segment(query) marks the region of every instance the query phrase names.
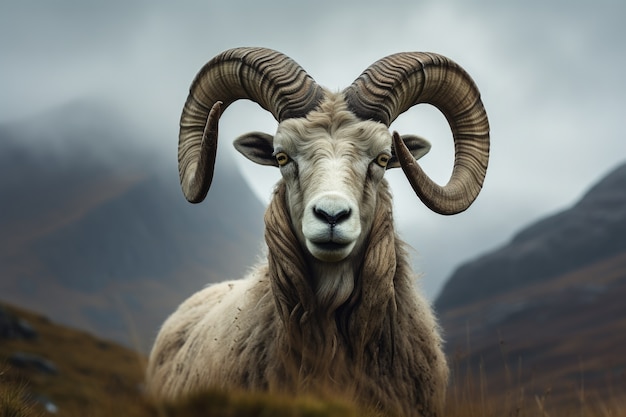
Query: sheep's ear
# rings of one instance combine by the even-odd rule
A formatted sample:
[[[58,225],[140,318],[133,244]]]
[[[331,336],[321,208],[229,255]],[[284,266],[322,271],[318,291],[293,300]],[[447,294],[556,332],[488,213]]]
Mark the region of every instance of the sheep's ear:
[[[278,167],[278,163],[273,155],[274,150],[273,145],[273,136],[262,132],[252,132],[239,136],[234,142],[234,147],[242,154],[251,161],[261,165],[275,166]]]
[[[429,152],[431,148],[430,142],[423,138],[415,135],[402,135],[401,137],[403,141],[406,145],[409,150],[416,160],[418,160]],[[388,161],[387,169],[400,167],[400,163],[396,156],[393,147],[392,150],[392,156],[389,162]]]

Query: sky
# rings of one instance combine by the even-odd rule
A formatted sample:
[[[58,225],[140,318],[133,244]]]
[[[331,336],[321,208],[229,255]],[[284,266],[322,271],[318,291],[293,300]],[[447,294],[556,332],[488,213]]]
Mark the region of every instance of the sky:
[[[622,75],[626,62],[626,25],[626,3],[621,0],[535,0],[503,2],[492,0],[449,0],[329,1],[303,2],[282,0],[180,1],[16,1],[0,0],[0,123],[25,118],[75,99],[94,96],[111,101],[139,127],[153,133],[137,144],[171,159],[176,157],[179,115],[194,75],[206,61],[226,49],[239,46],[261,46],[279,50],[297,61],[318,83],[332,90],[342,90],[375,60],[400,51],[430,51],[448,56],[467,70],[480,89],[491,125],[491,158],[483,190],[470,210],[450,218],[430,212],[415,196],[400,169],[387,172],[395,197],[395,213],[398,232],[413,247],[414,267],[423,274],[420,285],[432,300],[458,265],[505,243],[521,228],[538,219],[570,207],[594,183],[626,158],[626,151],[621,124],[626,115],[626,84]],[[453,144],[445,119],[434,109],[424,105],[408,110],[390,128],[427,137],[434,147],[419,163],[440,184],[446,183],[452,170]],[[275,132],[277,122],[256,104],[238,101],[225,112],[220,122],[220,154],[236,153],[230,144],[234,138],[249,131]],[[233,159],[260,199],[267,202],[280,173],[271,167],[258,167],[238,155]]]

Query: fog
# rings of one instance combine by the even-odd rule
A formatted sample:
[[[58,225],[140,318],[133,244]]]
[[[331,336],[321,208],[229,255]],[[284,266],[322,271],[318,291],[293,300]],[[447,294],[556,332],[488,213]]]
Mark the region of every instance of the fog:
[[[458,264],[506,242],[515,231],[532,221],[570,206],[599,178],[625,159],[621,125],[625,106],[626,87],[621,74],[626,59],[624,18],[626,3],[614,1],[538,1],[512,2],[444,0],[375,2],[367,1],[328,2],[247,1],[121,2],[88,3],[68,0],[52,2],[1,2],[0,7],[0,122],[27,118],[77,98],[98,96],[111,101],[135,123],[152,134],[140,145],[174,159],[176,152],[178,121],[192,78],[204,63],[224,49],[237,46],[266,46],[291,56],[322,85],[338,91],[351,83],[367,66],[386,55],[401,51],[434,51],[454,59],[470,73],[479,87],[490,119],[492,146],[490,165],[483,191],[469,211],[452,217],[437,216],[422,205],[400,171],[387,173],[394,191],[397,221],[401,236],[414,247],[415,267],[425,274],[421,284],[432,299]],[[433,150],[420,163],[438,183],[445,183],[451,171],[454,148],[444,117],[428,106],[418,106],[399,118],[391,129],[423,136],[433,142]],[[235,153],[229,143],[237,136],[251,130],[274,131],[277,123],[256,104],[239,102],[229,108],[220,124],[220,153]],[[279,173],[271,168],[255,166],[237,155],[235,161],[259,198],[266,202]]]

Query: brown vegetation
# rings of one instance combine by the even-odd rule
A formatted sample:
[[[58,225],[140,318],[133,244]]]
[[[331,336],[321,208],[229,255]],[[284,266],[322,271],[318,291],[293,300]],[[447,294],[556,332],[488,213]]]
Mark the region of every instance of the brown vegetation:
[[[623,300],[626,293],[626,252],[578,270],[538,283],[443,313],[441,320],[448,336],[449,355],[457,357],[462,373],[480,375],[481,385],[485,385],[491,399],[504,403],[521,394],[537,408],[538,403],[544,409],[587,408],[594,404],[605,403],[626,399],[626,356],[624,352],[624,335],[626,331],[626,304]]]
[[[367,416],[363,412],[341,401],[320,401],[310,398],[292,398],[277,396],[213,391],[196,395],[178,403],[154,405],[142,395],[144,357],[134,351],[52,323],[45,318],[28,312],[10,308],[11,312],[28,321],[39,334],[35,339],[0,339],[0,417],[44,417],[50,415],[73,417],[125,416],[129,417],[242,416]],[[503,362],[501,377],[487,376],[480,365],[472,368],[464,357],[453,358],[452,381],[449,391],[445,417],[613,417],[626,416],[626,393],[623,380],[615,380],[604,394],[586,392],[583,377],[578,386],[572,388],[572,400],[567,406],[555,401],[550,390],[538,394],[520,377],[524,364],[519,364],[520,368],[510,367]],[[17,350],[41,356],[55,364],[59,372],[53,374],[27,368],[21,369],[9,363],[9,358]],[[58,408],[58,414],[49,414],[37,400],[48,397]],[[507,355],[503,346],[502,357]]]
[[[132,410],[139,407],[137,399],[140,395],[144,363],[143,357],[132,350],[124,348],[116,344],[101,340],[88,334],[54,324],[44,317],[25,311],[9,308],[8,310],[28,322],[38,334],[32,339],[15,338],[0,340],[0,368],[4,369],[0,379],[4,399],[16,385],[25,385],[26,399],[34,400],[43,396],[50,399],[60,410],[59,415],[103,416],[107,415],[133,415]],[[10,359],[18,351],[41,358],[53,364],[57,370],[56,374],[43,372],[31,366],[18,367],[10,364]]]

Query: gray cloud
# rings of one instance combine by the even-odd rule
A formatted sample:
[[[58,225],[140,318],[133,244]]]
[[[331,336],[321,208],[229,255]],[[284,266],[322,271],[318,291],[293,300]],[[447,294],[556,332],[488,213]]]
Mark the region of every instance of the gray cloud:
[[[292,56],[321,84],[335,90],[346,86],[375,59],[401,50],[429,50],[450,56],[468,70],[481,89],[492,127],[492,158],[483,194],[468,212],[451,218],[434,215],[420,204],[400,172],[388,173],[396,196],[397,218],[402,236],[417,250],[417,265],[425,274],[423,285],[432,297],[457,264],[507,240],[516,229],[536,218],[572,204],[597,179],[625,158],[621,125],[626,89],[621,73],[626,57],[623,43],[626,33],[620,20],[625,14],[626,4],[610,1],[529,1],[525,2],[395,1],[384,3],[370,1],[262,2],[239,0],[228,2],[112,2],[88,3],[67,0],[34,4],[0,4],[0,51],[3,61],[0,82],[0,121],[24,117],[80,96],[97,95],[112,99],[133,121],[154,133],[148,146],[175,156],[178,118],[190,83],[197,70],[214,55],[233,46],[258,45],[274,48]],[[445,121],[437,112],[421,106],[402,116],[392,127],[405,133],[412,132],[428,137],[435,146],[422,165],[439,182],[446,182],[451,171],[453,149]],[[221,123],[221,152],[233,153],[230,140],[249,130],[274,131],[277,122],[252,103],[237,103],[226,112]],[[239,156],[236,161],[259,196],[267,200],[279,173],[264,167],[254,167]]]

